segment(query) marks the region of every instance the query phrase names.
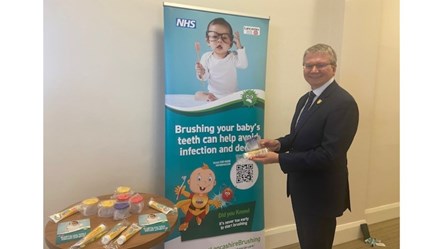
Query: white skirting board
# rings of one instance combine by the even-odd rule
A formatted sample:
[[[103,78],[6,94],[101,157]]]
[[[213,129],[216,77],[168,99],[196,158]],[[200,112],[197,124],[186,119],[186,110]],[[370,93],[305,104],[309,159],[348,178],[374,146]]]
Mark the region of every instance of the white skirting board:
[[[399,206],[399,202],[390,204],[368,209],[365,210],[366,219],[356,221],[338,225],[336,229],[334,244],[335,245],[362,238],[362,233],[360,230],[360,224],[366,223],[371,224],[380,222],[400,217]],[[265,240],[266,248],[272,249],[289,245],[299,242],[296,233],[294,224],[287,225],[271,228],[265,230]]]
[[[400,202],[395,202],[397,203],[393,203],[373,208],[366,209],[365,213],[367,222],[368,224],[372,224],[392,219],[400,217]]]

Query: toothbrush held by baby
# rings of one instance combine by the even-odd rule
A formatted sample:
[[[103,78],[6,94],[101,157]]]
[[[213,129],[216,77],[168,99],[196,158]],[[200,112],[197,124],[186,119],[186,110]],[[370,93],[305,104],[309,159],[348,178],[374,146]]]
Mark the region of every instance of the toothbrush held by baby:
[[[201,82],[203,82],[202,78],[204,74],[204,69],[201,64],[200,61],[200,51],[201,49],[200,44],[199,42],[195,42],[195,48],[197,60],[196,63],[195,68],[197,72],[198,78]]]
[[[200,44],[199,42],[195,42],[195,49],[197,57],[197,62],[201,61],[200,60],[200,48],[201,50]]]

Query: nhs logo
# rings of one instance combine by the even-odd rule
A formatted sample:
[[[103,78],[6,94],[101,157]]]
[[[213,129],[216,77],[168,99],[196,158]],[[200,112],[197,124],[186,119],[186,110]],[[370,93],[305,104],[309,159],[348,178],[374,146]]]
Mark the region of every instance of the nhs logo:
[[[196,27],[196,20],[180,18],[177,18],[176,21],[176,25],[177,27],[188,28],[195,29]]]

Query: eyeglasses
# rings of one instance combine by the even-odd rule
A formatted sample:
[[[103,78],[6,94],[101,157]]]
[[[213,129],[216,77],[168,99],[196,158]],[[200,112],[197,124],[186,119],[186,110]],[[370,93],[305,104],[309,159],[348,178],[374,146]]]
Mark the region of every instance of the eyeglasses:
[[[230,33],[223,33],[221,34],[214,31],[207,31],[206,34],[207,37],[210,42],[217,42],[220,38],[223,42],[228,43],[232,40],[232,37]]]
[[[317,70],[319,70],[323,69],[328,66],[332,64],[329,63],[325,63],[321,64],[305,64],[304,63],[303,68],[310,71],[311,70],[312,70],[315,66]]]

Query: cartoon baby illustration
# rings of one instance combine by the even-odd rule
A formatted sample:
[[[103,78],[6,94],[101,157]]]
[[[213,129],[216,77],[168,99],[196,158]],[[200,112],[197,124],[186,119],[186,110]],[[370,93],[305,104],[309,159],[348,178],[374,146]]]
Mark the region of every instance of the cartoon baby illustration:
[[[76,220],[74,220],[69,222],[65,229],[67,233],[79,230],[82,228],[83,228],[83,224],[82,224],[78,221]]]
[[[187,182],[191,191],[189,192],[185,190],[186,186],[177,186],[175,189],[175,193],[178,197],[181,195],[189,199],[182,200],[176,203],[176,207],[180,208],[184,212],[185,216],[184,222],[179,226],[179,231],[186,231],[192,218],[195,217],[198,225],[200,225],[205,217],[209,212],[211,205],[218,209],[221,205],[221,200],[216,198],[212,200],[209,198],[208,193],[213,189],[216,184],[216,178],[214,173],[207,164],[203,163],[203,165],[192,172]]]

